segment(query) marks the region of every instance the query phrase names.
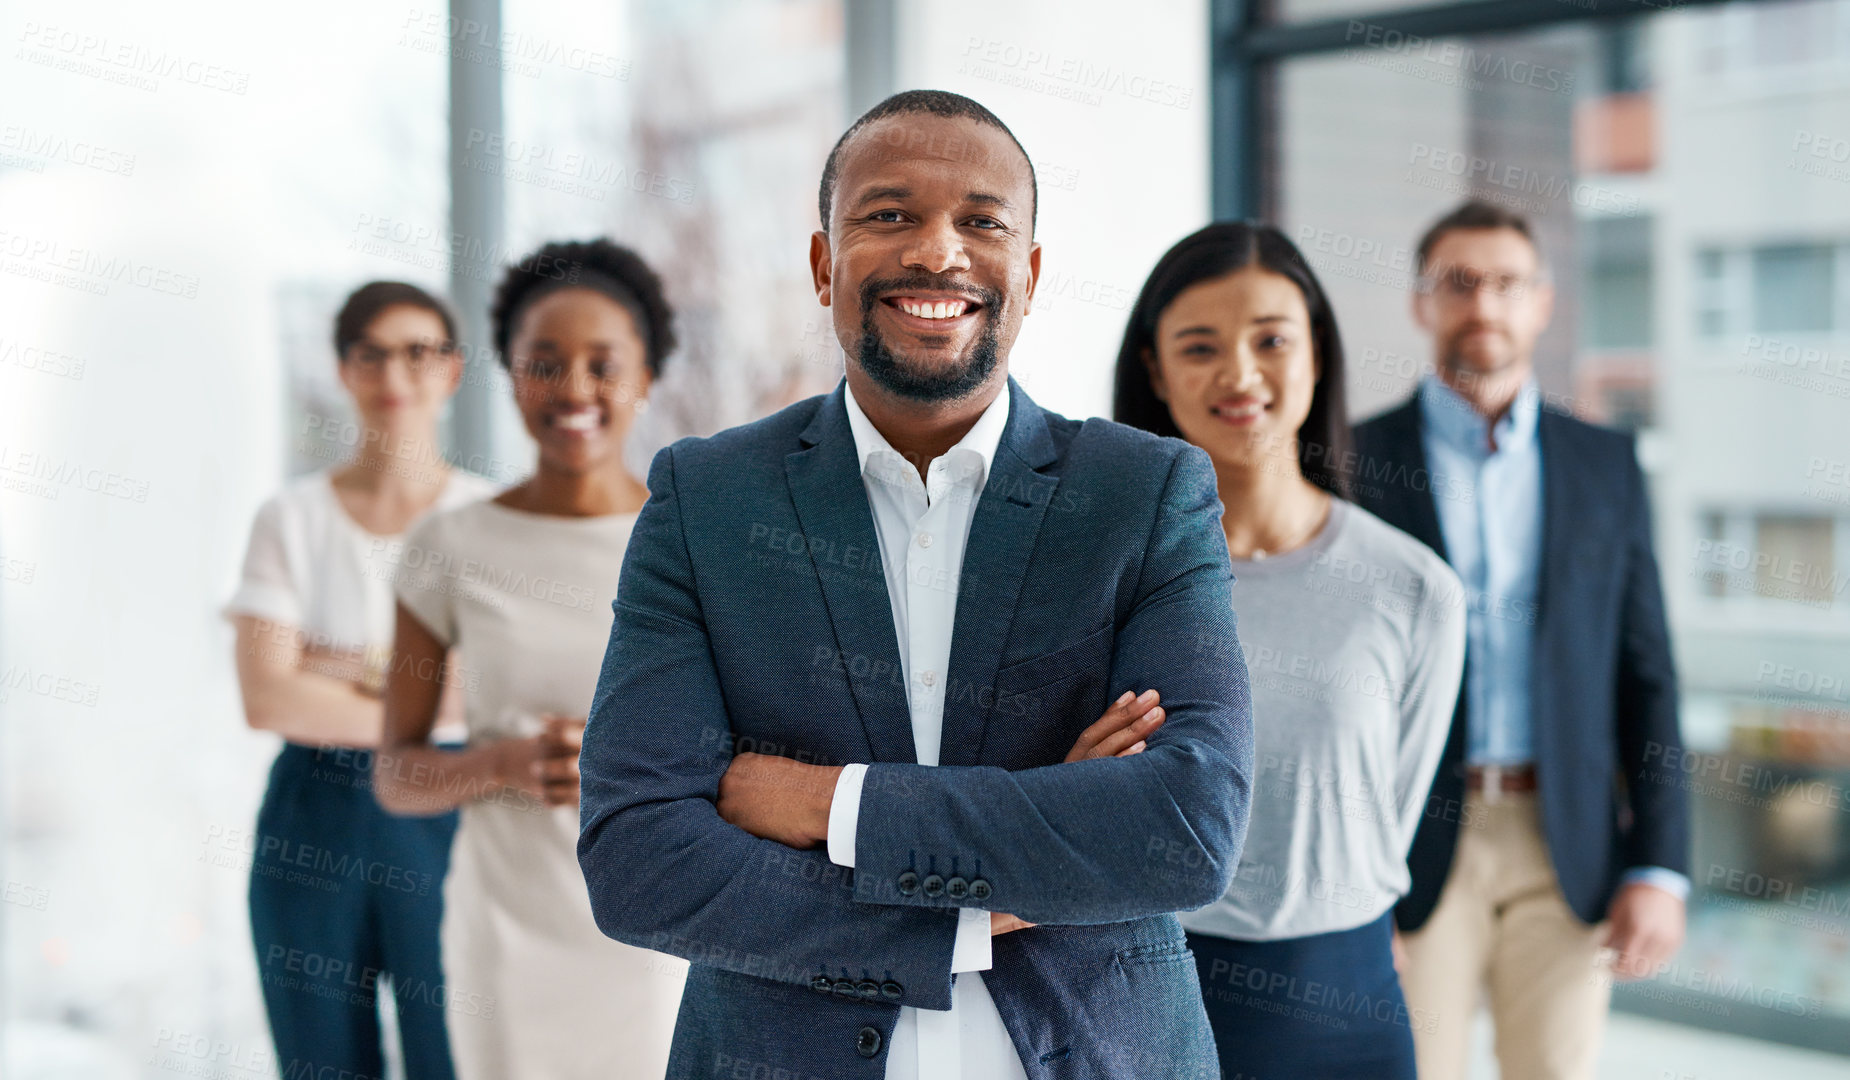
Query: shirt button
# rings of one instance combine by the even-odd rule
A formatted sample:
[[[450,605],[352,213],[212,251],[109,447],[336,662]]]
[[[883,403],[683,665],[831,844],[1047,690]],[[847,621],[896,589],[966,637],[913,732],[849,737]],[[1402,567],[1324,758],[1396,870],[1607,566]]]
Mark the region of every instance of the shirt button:
[[[899,1000],[903,994],[903,986],[894,980],[887,980],[881,984],[880,991],[882,996],[889,1000]]]
[[[897,886],[901,895],[910,897],[917,894],[921,887],[920,877],[914,872],[909,870],[898,876]]]
[[[856,1046],[858,1054],[865,1058],[873,1058],[879,1054],[883,1040],[879,1031],[871,1026],[861,1028],[859,1033]]]
[[[917,544],[922,548],[929,548],[933,542],[931,534],[923,532],[917,535],[916,540]]]
[[[943,895],[945,886],[944,878],[932,873],[923,879],[923,892],[926,897],[936,899]]]
[[[935,672],[931,671],[922,672],[921,680],[925,686],[930,687],[935,685],[936,677]]]
[[[974,900],[980,901],[988,899],[992,892],[992,888],[989,882],[985,879],[979,877],[969,881],[969,897]]]
[[[946,895],[952,899],[960,900],[966,897],[969,891],[969,882],[961,876],[953,876],[945,882]]]

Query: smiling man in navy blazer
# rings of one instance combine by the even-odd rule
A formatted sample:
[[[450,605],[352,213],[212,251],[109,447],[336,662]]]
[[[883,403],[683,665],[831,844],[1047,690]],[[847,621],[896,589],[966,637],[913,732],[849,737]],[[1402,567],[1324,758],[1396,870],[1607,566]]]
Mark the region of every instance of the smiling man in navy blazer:
[[[1421,1080],[1463,1080],[1473,1013],[1486,996],[1495,1022],[1500,1074],[1506,1080],[1574,1080],[1594,1077],[1612,975],[1639,978],[1669,960],[1682,941],[1689,855],[1687,799],[1673,764],[1681,759],[1676,686],[1644,482],[1630,439],[1542,405],[1533,374],[1532,351],[1551,314],[1553,293],[1527,221],[1500,207],[1471,201],[1432,225],[1417,248],[1423,288],[1414,299],[1414,318],[1433,336],[1436,368],[1411,401],[1357,427],[1358,501],[1445,556],[1468,589],[1466,675],[1447,747],[1409,857],[1412,888],[1395,910],[1407,956],[1401,978],[1410,1009],[1431,1019],[1414,1030]]]
[[[609,936],[691,960],[668,1075],[953,1080],[1216,1077],[1218,1069],[1192,959],[1174,913],[1217,900],[1232,879],[1245,829],[1252,762],[1247,676],[1234,631],[1230,571],[1212,465],[1200,450],[1099,419],[1078,423],[1040,408],[1008,377],[1006,361],[1040,273],[1032,165],[1005,125],[973,100],[919,90],[879,104],[844,134],[825,167],[810,266],[848,360],[844,384],[755,423],[662,450],[622,569],[612,637],[583,742],[581,860],[597,922]]]

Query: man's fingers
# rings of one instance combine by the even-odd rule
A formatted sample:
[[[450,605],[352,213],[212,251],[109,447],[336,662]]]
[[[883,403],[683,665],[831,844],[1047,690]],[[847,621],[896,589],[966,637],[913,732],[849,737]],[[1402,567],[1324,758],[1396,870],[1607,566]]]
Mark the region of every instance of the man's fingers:
[[[1146,740],[1163,722],[1165,714],[1160,706],[1148,711],[1126,726],[1103,739],[1087,756],[1092,757],[1116,756],[1132,744]]]
[[[1116,700],[1097,721],[1082,732],[1064,760],[1070,762],[1097,756],[1109,756],[1122,749],[1122,745],[1109,750],[1102,749],[1100,744],[1136,721],[1157,704],[1160,698],[1156,690],[1148,690],[1137,696],[1127,691]],[[1138,737],[1134,735],[1126,744]]]
[[[991,933],[992,937],[1022,929],[1029,928],[1035,925],[1010,914],[999,912],[991,912]]]
[[[533,764],[534,775],[546,782],[569,782],[576,783],[580,775],[578,759],[575,755],[568,757],[558,757],[539,760]]]
[[[1122,725],[1136,697],[1132,692],[1126,690],[1106,711],[1100,719],[1089,726],[1080,734],[1066,760],[1071,761],[1083,759],[1099,741]]]

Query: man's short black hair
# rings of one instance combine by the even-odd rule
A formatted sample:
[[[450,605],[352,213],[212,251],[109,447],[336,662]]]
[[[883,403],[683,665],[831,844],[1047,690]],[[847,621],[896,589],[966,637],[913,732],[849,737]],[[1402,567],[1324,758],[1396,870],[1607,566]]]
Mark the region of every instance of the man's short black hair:
[[[911,90],[894,94],[871,108],[852,124],[836,143],[828,155],[819,189],[819,210],[823,231],[828,231],[833,197],[838,180],[840,154],[847,141],[863,128],[876,121],[897,115],[926,114],[940,117],[969,119],[998,129],[1014,143],[1028,166],[1031,192],[1031,237],[1038,213],[1038,189],[1032,161],[1010,129],[988,109],[974,100],[959,94],[936,90]]]

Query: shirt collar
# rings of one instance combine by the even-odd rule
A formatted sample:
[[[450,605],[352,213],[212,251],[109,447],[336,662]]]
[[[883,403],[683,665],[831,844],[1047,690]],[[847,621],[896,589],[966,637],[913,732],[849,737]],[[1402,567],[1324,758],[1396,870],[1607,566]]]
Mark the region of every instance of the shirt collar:
[[[1489,454],[1491,425],[1470,403],[1435,375],[1429,375],[1420,383],[1419,398],[1422,419],[1426,429],[1445,443],[1480,456]],[[1526,449],[1533,444],[1539,421],[1540,393],[1532,374],[1523,382],[1509,408],[1494,426],[1497,451]]]
[[[985,482],[1007,423],[1010,407],[1011,388],[1005,385],[971,428],[943,457],[948,458],[962,450],[974,454],[979,458],[981,471],[977,475],[979,489]],[[851,388],[844,379],[844,397],[851,431],[856,447],[862,473],[867,476],[870,458],[884,451],[900,461],[916,476],[917,472],[879,432],[858,403]]]

